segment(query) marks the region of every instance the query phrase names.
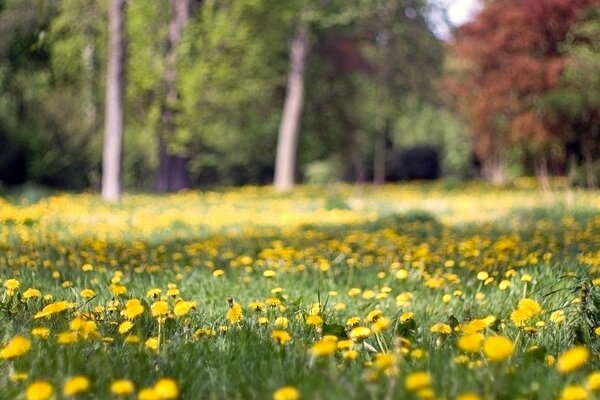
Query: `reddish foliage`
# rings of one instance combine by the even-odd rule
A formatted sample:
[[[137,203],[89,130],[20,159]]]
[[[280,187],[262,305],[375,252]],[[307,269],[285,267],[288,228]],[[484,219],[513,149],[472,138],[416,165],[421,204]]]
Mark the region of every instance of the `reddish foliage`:
[[[451,49],[458,73],[448,79],[447,86],[456,97],[460,108],[472,130],[474,151],[482,160],[497,155],[506,147],[515,143],[543,145],[560,136],[561,132],[553,130],[549,117],[536,103],[537,97],[556,88],[566,61],[560,51],[560,43],[564,41],[571,27],[578,20],[581,10],[589,6],[600,4],[600,0],[497,0],[487,5],[473,21],[457,29]]]

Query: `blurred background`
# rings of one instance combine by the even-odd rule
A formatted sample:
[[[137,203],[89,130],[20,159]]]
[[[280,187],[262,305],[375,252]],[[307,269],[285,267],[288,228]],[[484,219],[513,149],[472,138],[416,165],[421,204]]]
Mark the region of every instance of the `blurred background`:
[[[543,183],[560,175],[573,186],[596,187],[600,178],[600,0],[316,0],[294,1],[250,0],[0,0],[0,190],[26,184],[72,190],[101,190],[107,163],[118,166],[109,178],[118,191],[175,191],[189,187],[274,183],[282,191],[296,183],[373,182],[442,178],[450,182],[479,178],[501,185],[523,176],[535,176]]]

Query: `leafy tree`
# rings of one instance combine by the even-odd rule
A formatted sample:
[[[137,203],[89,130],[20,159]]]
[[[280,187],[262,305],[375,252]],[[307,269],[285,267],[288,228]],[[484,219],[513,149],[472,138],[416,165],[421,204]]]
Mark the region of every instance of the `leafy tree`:
[[[459,28],[455,33],[452,49],[456,74],[449,82],[449,87],[458,98],[459,109],[471,129],[474,152],[482,162],[482,172],[485,177],[497,183],[505,181],[504,168],[507,151],[518,146],[527,152],[536,155],[538,172],[545,170],[548,158],[560,156],[561,145],[564,141],[563,132],[551,123],[552,115],[542,104],[541,97],[558,86],[561,73],[565,67],[566,59],[560,49],[560,44],[565,40],[570,29],[577,21],[581,10],[592,4],[598,4],[597,0],[499,0],[488,3],[473,21]]]

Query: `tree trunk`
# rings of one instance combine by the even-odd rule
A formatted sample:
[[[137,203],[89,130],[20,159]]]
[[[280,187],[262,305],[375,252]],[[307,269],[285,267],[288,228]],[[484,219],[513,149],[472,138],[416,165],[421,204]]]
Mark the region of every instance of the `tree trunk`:
[[[161,117],[159,131],[159,163],[155,186],[156,191],[163,192],[180,190],[189,186],[187,171],[187,158],[180,155],[170,153],[168,147],[169,140],[173,137],[175,130],[175,111],[178,94],[176,85],[177,79],[176,51],[181,39],[182,32],[190,17],[191,0],[171,0],[171,15],[167,40],[165,57],[166,65],[163,81],[164,89],[164,101],[161,107]]]
[[[293,187],[294,183],[296,156],[300,122],[304,99],[304,73],[306,60],[308,49],[308,27],[302,20],[298,25],[291,44],[290,67],[288,78],[286,95],[282,119],[279,130],[275,167],[274,187],[278,191],[288,191]]]
[[[105,201],[115,202],[119,200],[121,188],[120,179],[120,171],[123,129],[123,96],[125,56],[125,10],[126,0],[111,0],[109,8],[109,33],[108,56],[106,94],[105,127],[103,158],[102,196]]]
[[[505,167],[504,158],[499,155],[494,155],[489,157],[482,161],[482,169],[481,167],[482,176],[486,179],[491,183],[495,185],[504,185],[506,182]]]

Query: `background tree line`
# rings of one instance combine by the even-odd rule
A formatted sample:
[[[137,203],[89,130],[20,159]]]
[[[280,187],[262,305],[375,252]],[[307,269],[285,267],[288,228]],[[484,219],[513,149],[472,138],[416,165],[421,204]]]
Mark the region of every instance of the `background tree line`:
[[[296,179],[312,182],[342,180],[363,182],[444,176],[464,179],[481,174],[497,183],[517,174],[564,174],[573,170],[573,180],[596,184],[600,110],[600,31],[597,0],[490,0],[472,22],[456,30],[448,41],[434,36],[431,16],[441,6],[433,0],[323,0],[276,2],[265,0],[230,1],[226,0],[120,0],[123,20],[123,144],[120,177],[127,189],[168,191],[197,185],[273,183],[278,151]],[[100,188],[102,179],[102,157],[109,63],[109,0],[0,0],[0,181],[7,185],[28,181],[71,189]],[[286,130],[298,133],[291,140],[292,153],[284,151],[280,137]],[[284,116],[300,119],[286,129]],[[287,105],[295,92],[296,104]]]

